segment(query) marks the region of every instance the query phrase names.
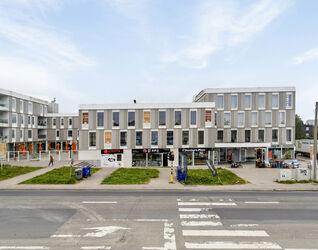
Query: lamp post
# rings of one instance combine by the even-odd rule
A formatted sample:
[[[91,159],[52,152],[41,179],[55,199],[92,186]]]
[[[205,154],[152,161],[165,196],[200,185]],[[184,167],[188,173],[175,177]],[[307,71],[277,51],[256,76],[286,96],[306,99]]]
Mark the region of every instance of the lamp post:
[[[318,102],[316,102],[315,109],[315,114],[314,131],[314,138],[313,153],[314,151],[313,155],[314,159],[313,157],[313,180],[316,181],[317,171],[316,167],[317,165],[317,116],[318,106]]]

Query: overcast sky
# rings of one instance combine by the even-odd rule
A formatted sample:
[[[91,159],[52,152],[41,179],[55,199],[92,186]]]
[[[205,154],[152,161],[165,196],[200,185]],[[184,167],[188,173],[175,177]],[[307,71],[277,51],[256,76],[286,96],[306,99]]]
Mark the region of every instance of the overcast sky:
[[[30,95],[49,98],[57,97],[61,112],[76,112],[79,103],[127,103],[135,99],[139,102],[192,102],[192,96],[204,88],[217,87],[295,86],[297,90],[297,112],[305,120],[313,117],[314,104],[318,99],[318,0],[243,0],[239,1],[189,0],[17,0],[0,0],[0,87]]]

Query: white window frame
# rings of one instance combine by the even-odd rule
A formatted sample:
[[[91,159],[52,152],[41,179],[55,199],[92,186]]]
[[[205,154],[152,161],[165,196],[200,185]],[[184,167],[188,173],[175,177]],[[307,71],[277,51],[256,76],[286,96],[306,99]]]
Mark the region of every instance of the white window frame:
[[[80,118],[80,125],[83,130],[87,130],[89,129],[89,125],[90,121],[89,114],[90,114],[88,110],[82,110]],[[88,114],[88,122],[87,124],[83,124],[83,114],[86,113]]]
[[[272,93],[272,109],[276,110],[279,109],[279,93]],[[278,106],[276,107],[273,106],[273,96],[277,96],[277,102]]]
[[[167,110],[165,109],[159,109],[158,112],[158,128],[166,128],[167,124]],[[159,123],[160,119],[159,112],[165,112],[165,125],[160,125]]]
[[[238,143],[239,139],[238,141],[238,129],[234,128],[230,130],[230,143]],[[236,142],[232,142],[232,131],[236,131]]]
[[[284,110],[279,110],[278,115],[278,121],[279,127],[286,127],[286,111]],[[280,119],[280,113],[284,113],[284,124],[281,124]]]
[[[136,127],[136,110],[128,110],[127,113],[127,125],[128,129],[135,129]],[[135,124],[134,126],[129,126],[129,112],[134,112],[134,116]]]
[[[127,149],[128,147],[128,130],[120,130],[119,133],[119,145],[120,149]],[[127,140],[126,143],[126,146],[121,146],[121,132],[126,132],[127,139],[126,137]]]
[[[27,134],[28,141],[32,141],[33,139],[33,130],[32,129],[28,129],[28,136]],[[31,138],[29,138],[29,131],[31,131]]]
[[[173,113],[174,117],[174,125],[173,123],[174,127],[175,128],[181,128],[182,126],[182,111],[181,109],[174,109]],[[181,124],[179,125],[175,125],[176,121],[176,112],[177,112],[180,111],[181,117],[181,121],[180,122]]]
[[[60,136],[60,131],[61,130],[57,129],[56,128],[55,133],[56,140],[59,140]],[[57,136],[57,131],[58,133],[59,136]]]
[[[272,128],[271,133],[271,143],[277,145],[279,144],[279,132],[280,134],[279,130],[280,132],[279,128],[275,127],[276,128]],[[273,139],[273,130],[277,130],[277,142],[274,142]]]
[[[243,111],[238,111],[237,116],[238,117],[237,122],[237,127],[240,128],[244,128],[245,126],[245,112]],[[241,121],[244,123],[240,125],[239,122],[239,114],[243,114],[243,120]]]
[[[182,148],[189,148],[190,142],[190,130],[188,129],[183,129],[181,133],[181,142]],[[189,136],[188,137],[188,144],[183,144],[183,138],[182,140],[183,135],[183,131],[184,132],[187,131]]]
[[[223,118],[223,124],[224,128],[230,128],[231,126],[231,112],[229,111],[224,111]],[[229,121],[229,125],[225,125],[225,114],[229,114],[229,119],[230,117]]]
[[[244,109],[247,110],[251,110],[252,108],[252,94],[250,93],[246,93],[244,96]],[[246,98],[245,100],[246,96],[249,96],[250,98],[250,107],[246,107]]]
[[[197,109],[190,109],[189,114],[189,119],[190,117],[189,122],[190,129],[191,128],[197,128],[198,118],[198,114]],[[196,114],[196,116],[195,119],[196,117],[195,124],[191,124],[191,119],[192,121],[191,116],[191,112],[195,112]],[[181,118],[182,120],[182,116],[181,114]]]
[[[266,110],[265,113],[265,119],[264,124],[265,122],[265,127],[272,127],[272,111],[270,110]],[[266,113],[270,113],[270,124],[267,124],[266,121]]]
[[[293,133],[293,128],[291,127],[289,127],[285,129],[285,131],[286,139],[285,137],[286,144],[292,144],[293,142],[293,136],[294,138]],[[291,141],[287,141],[287,130],[290,130],[291,132]]]
[[[166,141],[166,147],[169,148],[173,148],[174,147],[175,139],[175,131],[173,129],[169,129],[167,130],[166,131],[165,135],[166,139],[165,137]],[[168,145],[167,140],[168,142],[167,137],[168,132],[172,132],[173,134],[173,144],[172,145]]]
[[[111,119],[112,123],[112,129],[120,129],[120,110],[112,110],[112,121]],[[114,126],[114,125],[113,113],[117,112],[118,112],[118,119],[119,117],[118,122],[118,126]],[[128,118],[128,112],[127,114],[127,120]],[[128,119],[127,121],[127,127],[128,125]]]
[[[19,133],[20,138],[20,142],[24,141],[24,130],[22,129],[20,129],[20,135]],[[22,136],[21,134],[22,131]]]
[[[96,114],[96,129],[104,129],[105,123],[105,116],[104,111],[97,111]],[[98,126],[98,113],[103,113],[103,126]]]
[[[16,109],[17,104],[16,99],[12,97],[11,102],[12,112],[16,112],[17,108]],[[13,104],[14,102],[14,106]]]
[[[22,100],[20,100],[20,113],[24,113],[24,101]]]
[[[27,122],[26,120],[27,126],[28,128],[32,128],[32,116],[28,115],[27,116]],[[30,124],[29,121],[29,117],[30,119]]]
[[[17,113],[12,113],[11,116],[11,123],[12,127],[17,127],[18,121],[18,117]],[[13,122],[13,117],[14,115],[16,119],[14,120],[16,120],[14,124]]]
[[[266,139],[266,132],[265,128],[259,128],[257,131],[257,142],[260,143],[265,143]],[[262,130],[264,131],[264,140],[261,142],[259,139],[259,131]]]
[[[212,109],[205,109],[204,112],[204,117],[205,127],[210,128],[211,128],[213,123],[213,119],[214,111],[213,113]],[[206,119],[206,112],[209,111],[211,112],[211,122],[207,122]]]
[[[258,110],[265,110],[266,106],[266,94],[264,93],[259,93],[258,96],[257,104]],[[264,96],[264,107],[260,107],[260,102],[259,98],[260,96]]]
[[[250,128],[246,128],[245,130],[244,128],[244,143],[252,143],[252,130]],[[250,141],[248,142],[246,142],[246,138],[245,131],[250,131]]]
[[[231,94],[231,110],[238,110],[238,94]],[[236,96],[236,107],[233,108],[232,105],[232,97],[233,97]]]
[[[89,150],[96,149],[97,147],[97,134],[96,130],[89,130],[88,133],[88,146]],[[90,136],[89,138],[90,134],[91,133],[95,133],[96,137],[96,146],[90,146],[90,140],[89,142]]]
[[[291,92],[286,92],[286,96],[285,105],[286,109],[292,109],[294,101],[293,98],[293,93]],[[287,96],[290,95],[291,95],[291,106],[287,106]]]
[[[197,143],[198,147],[205,147],[206,141],[206,134],[204,129],[198,129],[197,132]],[[203,131],[203,136],[204,134],[203,138],[204,142],[203,144],[199,144],[199,132],[200,132]]]
[[[25,127],[25,118],[24,114],[20,114],[20,123],[21,127]]]
[[[251,127],[258,127],[259,121],[259,116],[258,111],[252,111],[251,114]],[[258,124],[253,124],[253,113],[256,113],[256,123]]]
[[[135,147],[138,148],[143,148],[144,142],[144,131],[142,130],[136,130],[135,133]],[[141,132],[142,134],[141,141],[142,139],[141,143],[142,141],[141,145],[138,145],[136,144],[137,140],[137,134],[136,136],[137,132]]]
[[[153,129],[155,130],[151,130],[150,135],[150,144],[151,148],[158,148],[159,146],[159,133],[158,129]],[[157,132],[157,145],[152,145],[152,132]]]
[[[224,99],[224,94],[217,94],[217,110],[224,110]],[[219,96],[222,96],[223,98],[223,106],[222,104],[223,107],[221,108],[219,108]]]
[[[144,110],[142,111],[143,117],[142,124],[143,122],[143,128],[146,129],[150,129],[151,127],[151,110],[149,109]],[[150,122],[148,123],[144,123],[144,114],[145,112],[149,112],[150,114]]]
[[[216,138],[216,142],[218,143],[222,143],[225,141],[224,138],[225,140],[224,135],[224,129],[217,129]],[[223,132],[223,137],[222,142],[219,142],[218,137],[218,132],[221,131]]]
[[[28,102],[28,114],[33,114],[33,103],[32,102]],[[30,110],[30,107],[31,107],[31,110]],[[31,106],[30,106],[31,105]]]
[[[12,128],[11,131],[11,138],[12,142],[15,142],[16,140],[17,135],[16,134],[16,129]]]

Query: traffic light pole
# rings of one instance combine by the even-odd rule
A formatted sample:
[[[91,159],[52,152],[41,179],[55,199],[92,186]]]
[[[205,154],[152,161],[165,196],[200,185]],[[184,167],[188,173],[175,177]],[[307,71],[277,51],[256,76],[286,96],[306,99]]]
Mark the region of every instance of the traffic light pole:
[[[174,155],[173,151],[169,152],[169,159],[171,163],[171,169],[170,178],[170,182],[168,183],[173,184],[174,183],[173,180],[173,169]]]

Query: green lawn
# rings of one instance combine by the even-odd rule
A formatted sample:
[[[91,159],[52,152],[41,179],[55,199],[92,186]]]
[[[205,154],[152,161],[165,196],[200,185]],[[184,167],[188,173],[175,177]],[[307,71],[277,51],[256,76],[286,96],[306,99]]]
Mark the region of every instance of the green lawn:
[[[284,181],[276,181],[277,183],[284,184],[291,184],[304,183],[302,184],[307,183],[318,183],[318,181],[308,180],[303,180],[299,181],[293,180],[288,180]]]
[[[41,167],[23,167],[17,166],[3,165],[2,170],[0,167],[0,181],[11,178],[31,172],[43,168]]]
[[[158,178],[159,176],[159,170],[157,169],[153,169],[133,168],[119,168],[114,172],[103,180],[101,184],[145,184],[149,183],[150,179],[153,178]]]
[[[242,184],[246,184],[247,182],[232,172],[226,169],[220,168],[217,169],[219,175],[214,177],[211,173],[209,169],[189,169],[186,181],[180,181],[180,183],[187,185],[227,185]]]
[[[25,181],[19,184],[74,184],[78,182],[80,181],[75,178],[74,172],[76,168],[72,167],[72,174],[71,179],[69,178],[70,172],[70,167],[63,167],[55,169],[54,169],[46,173]],[[100,170],[100,168],[91,168],[91,175]]]

